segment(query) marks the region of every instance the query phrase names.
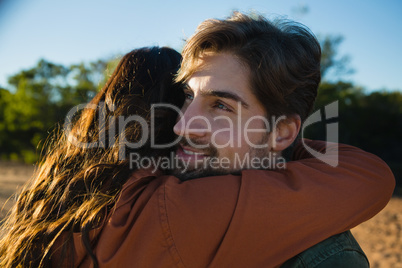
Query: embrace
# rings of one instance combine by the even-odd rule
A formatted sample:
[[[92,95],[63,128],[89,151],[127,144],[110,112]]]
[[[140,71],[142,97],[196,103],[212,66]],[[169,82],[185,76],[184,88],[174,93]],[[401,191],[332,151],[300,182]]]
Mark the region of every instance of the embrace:
[[[266,19],[236,12],[225,20],[210,19],[201,23],[194,34],[187,40],[181,55],[172,49],[155,47],[135,49],[124,56],[102,90],[83,108],[72,110],[63,130],[43,157],[30,184],[20,193],[15,207],[2,227],[5,233],[0,243],[0,267],[369,267],[368,260],[349,230],[377,214],[389,201],[395,185],[394,176],[386,164],[376,156],[348,145],[299,138],[302,127],[312,110],[321,78],[320,68],[321,48],[315,36],[304,25],[288,20],[270,21]]]

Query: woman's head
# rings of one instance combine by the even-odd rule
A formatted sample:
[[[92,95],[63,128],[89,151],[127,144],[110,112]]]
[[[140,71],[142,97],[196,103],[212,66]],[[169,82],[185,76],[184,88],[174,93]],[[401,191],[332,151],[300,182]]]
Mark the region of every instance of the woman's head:
[[[96,258],[92,252],[88,232],[102,223],[110,212],[120,192],[122,186],[128,179],[132,171],[125,156],[132,152],[137,152],[144,156],[167,153],[164,151],[154,151],[148,141],[138,148],[132,148],[127,144],[141,142],[145,127],[131,118],[142,118],[148,124],[153,118],[157,126],[155,137],[156,144],[174,140],[173,127],[177,115],[171,114],[172,110],[159,110],[152,119],[150,113],[152,104],[165,103],[180,106],[184,98],[179,85],[173,83],[173,78],[179,66],[181,58],[180,54],[169,48],[152,47],[133,50],[123,57],[103,88],[83,110],[74,114],[67,131],[58,133],[42,160],[30,186],[26,187],[20,194],[12,212],[2,227],[5,233],[0,242],[0,267],[14,266],[31,267],[45,266],[49,264],[53,245],[63,235],[64,256],[71,254],[70,248],[73,232],[81,232],[86,249],[96,265]],[[123,148],[125,153],[124,157],[118,157]],[[72,261],[67,257],[61,262]]]
[[[163,153],[149,148],[150,134],[154,134],[156,144],[163,144],[170,143],[174,138],[172,127],[177,116],[172,109],[157,110],[150,113],[152,105],[163,103],[181,107],[184,99],[181,87],[177,84],[172,83],[173,77],[177,71],[181,60],[180,54],[173,49],[153,47],[134,50],[124,56],[119,63],[103,89],[97,95],[79,117],[77,121],[73,119],[72,132],[68,133],[70,141],[78,141],[73,146],[85,147],[85,145],[92,144],[92,148],[100,147],[113,152],[116,157],[118,152],[120,160],[127,158],[133,147],[139,152],[146,155]],[[151,115],[155,115],[152,119],[153,125],[151,125]],[[126,154],[121,155],[122,151]]]

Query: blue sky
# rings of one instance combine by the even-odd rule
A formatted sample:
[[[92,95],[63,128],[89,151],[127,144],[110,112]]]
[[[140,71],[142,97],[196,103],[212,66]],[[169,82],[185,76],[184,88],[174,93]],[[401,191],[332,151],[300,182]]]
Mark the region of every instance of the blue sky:
[[[329,0],[325,1],[319,0],[303,1],[293,0],[283,1],[265,0],[183,1],[175,0],[169,1],[87,0],[56,1],[52,0],[2,0],[0,4],[0,86],[6,86],[7,76],[35,65],[40,58],[65,65],[123,54],[137,47],[154,45],[167,46],[180,50],[184,39],[192,34],[199,23],[208,18],[226,18],[234,9],[246,12],[254,10],[271,18],[279,15],[301,22],[309,27],[316,35],[337,34],[342,35],[344,40],[338,49],[341,55],[350,55],[350,66],[355,70],[354,74],[343,77],[365,88],[369,91],[383,89],[402,91],[402,0],[387,0],[383,1],[373,0]],[[297,12],[301,7],[308,7],[308,13]]]

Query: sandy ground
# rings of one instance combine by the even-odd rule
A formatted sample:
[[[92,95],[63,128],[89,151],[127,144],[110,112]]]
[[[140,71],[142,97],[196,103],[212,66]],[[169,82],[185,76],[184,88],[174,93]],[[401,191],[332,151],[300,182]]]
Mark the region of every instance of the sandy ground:
[[[402,268],[402,198],[392,198],[389,204],[377,216],[353,229],[352,232],[364,251],[367,255],[370,261],[371,267],[376,268]],[[34,166],[5,162],[0,162],[0,208],[3,208],[0,213],[0,219],[3,219],[7,212],[15,202],[10,198],[31,176],[34,170]]]
[[[402,268],[402,198],[393,197],[389,203],[381,212],[371,219],[352,229],[352,232],[369,259],[372,268],[382,267],[389,268]]]
[[[27,165],[10,162],[4,162],[0,161],[0,215],[0,219],[3,219],[7,213],[14,203],[13,197],[10,199],[22,186],[32,175],[34,170],[34,165]]]

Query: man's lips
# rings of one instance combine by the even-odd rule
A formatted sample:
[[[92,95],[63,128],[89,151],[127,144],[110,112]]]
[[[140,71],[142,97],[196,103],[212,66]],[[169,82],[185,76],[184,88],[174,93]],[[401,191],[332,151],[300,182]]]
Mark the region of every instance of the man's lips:
[[[193,148],[185,146],[179,145],[178,150],[177,148],[176,154],[178,157],[188,159],[192,159],[196,160],[207,156],[204,152],[196,150]]]

